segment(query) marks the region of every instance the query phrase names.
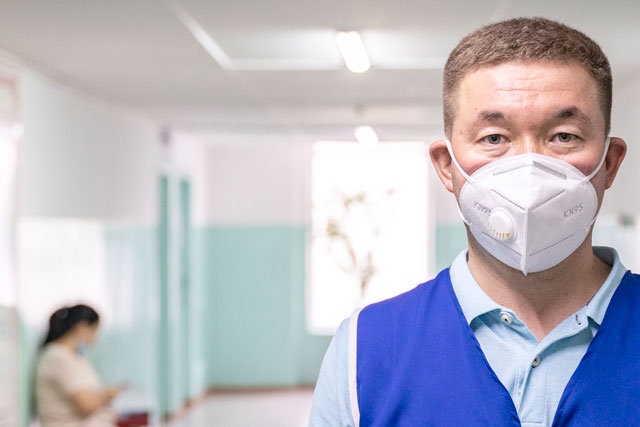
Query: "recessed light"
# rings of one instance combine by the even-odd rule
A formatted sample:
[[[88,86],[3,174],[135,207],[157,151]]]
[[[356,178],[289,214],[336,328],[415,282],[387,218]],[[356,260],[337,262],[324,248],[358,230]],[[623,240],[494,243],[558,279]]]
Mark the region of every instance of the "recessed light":
[[[354,134],[359,143],[366,147],[370,147],[374,146],[378,143],[379,139],[377,134],[373,128],[369,126],[360,126],[354,129]]]
[[[357,31],[352,31],[348,32],[338,32],[336,35],[336,40],[339,50],[342,55],[347,68],[354,73],[365,73],[371,66],[371,64],[367,53],[360,35]]]

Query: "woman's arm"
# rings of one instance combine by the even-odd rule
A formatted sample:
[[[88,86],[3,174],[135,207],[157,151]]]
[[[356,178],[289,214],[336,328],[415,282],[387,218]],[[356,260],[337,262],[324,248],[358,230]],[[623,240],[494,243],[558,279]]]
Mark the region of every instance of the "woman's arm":
[[[92,414],[96,411],[106,406],[120,393],[121,389],[118,387],[107,387],[97,391],[89,390],[84,390],[73,393],[70,397],[73,404],[78,413],[84,417],[86,417]]]

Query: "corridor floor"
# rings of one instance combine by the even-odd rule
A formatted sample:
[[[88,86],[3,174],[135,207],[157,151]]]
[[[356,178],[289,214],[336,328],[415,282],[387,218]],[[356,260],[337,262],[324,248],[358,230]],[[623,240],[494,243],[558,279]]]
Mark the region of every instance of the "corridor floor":
[[[311,406],[313,390],[304,390],[218,394],[213,394],[197,404],[178,419],[169,424],[168,427],[306,427]]]

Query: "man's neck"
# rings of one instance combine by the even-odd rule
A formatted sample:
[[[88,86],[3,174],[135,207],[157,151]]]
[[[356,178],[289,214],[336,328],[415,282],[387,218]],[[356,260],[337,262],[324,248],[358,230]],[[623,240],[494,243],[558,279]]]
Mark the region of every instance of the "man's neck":
[[[565,260],[551,269],[536,273],[530,273],[526,276],[521,272],[507,266],[496,259],[480,246],[469,232],[469,245],[468,266],[474,278],[486,294],[499,304],[514,311],[536,337],[540,341],[552,330],[567,317],[586,305],[597,292],[610,272],[610,267],[593,254],[590,233],[582,245]]]

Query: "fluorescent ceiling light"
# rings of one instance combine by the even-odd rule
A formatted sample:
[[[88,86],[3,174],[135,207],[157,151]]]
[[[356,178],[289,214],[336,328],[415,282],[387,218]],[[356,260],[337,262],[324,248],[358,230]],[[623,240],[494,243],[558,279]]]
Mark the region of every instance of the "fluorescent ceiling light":
[[[349,32],[338,32],[336,35],[336,40],[339,50],[342,55],[347,68],[354,73],[361,73],[365,72],[370,68],[371,64],[360,35],[357,31],[353,31]]]
[[[371,147],[376,145],[379,141],[378,136],[373,128],[369,126],[360,126],[354,129],[354,134],[359,143],[360,143],[364,146]]]

